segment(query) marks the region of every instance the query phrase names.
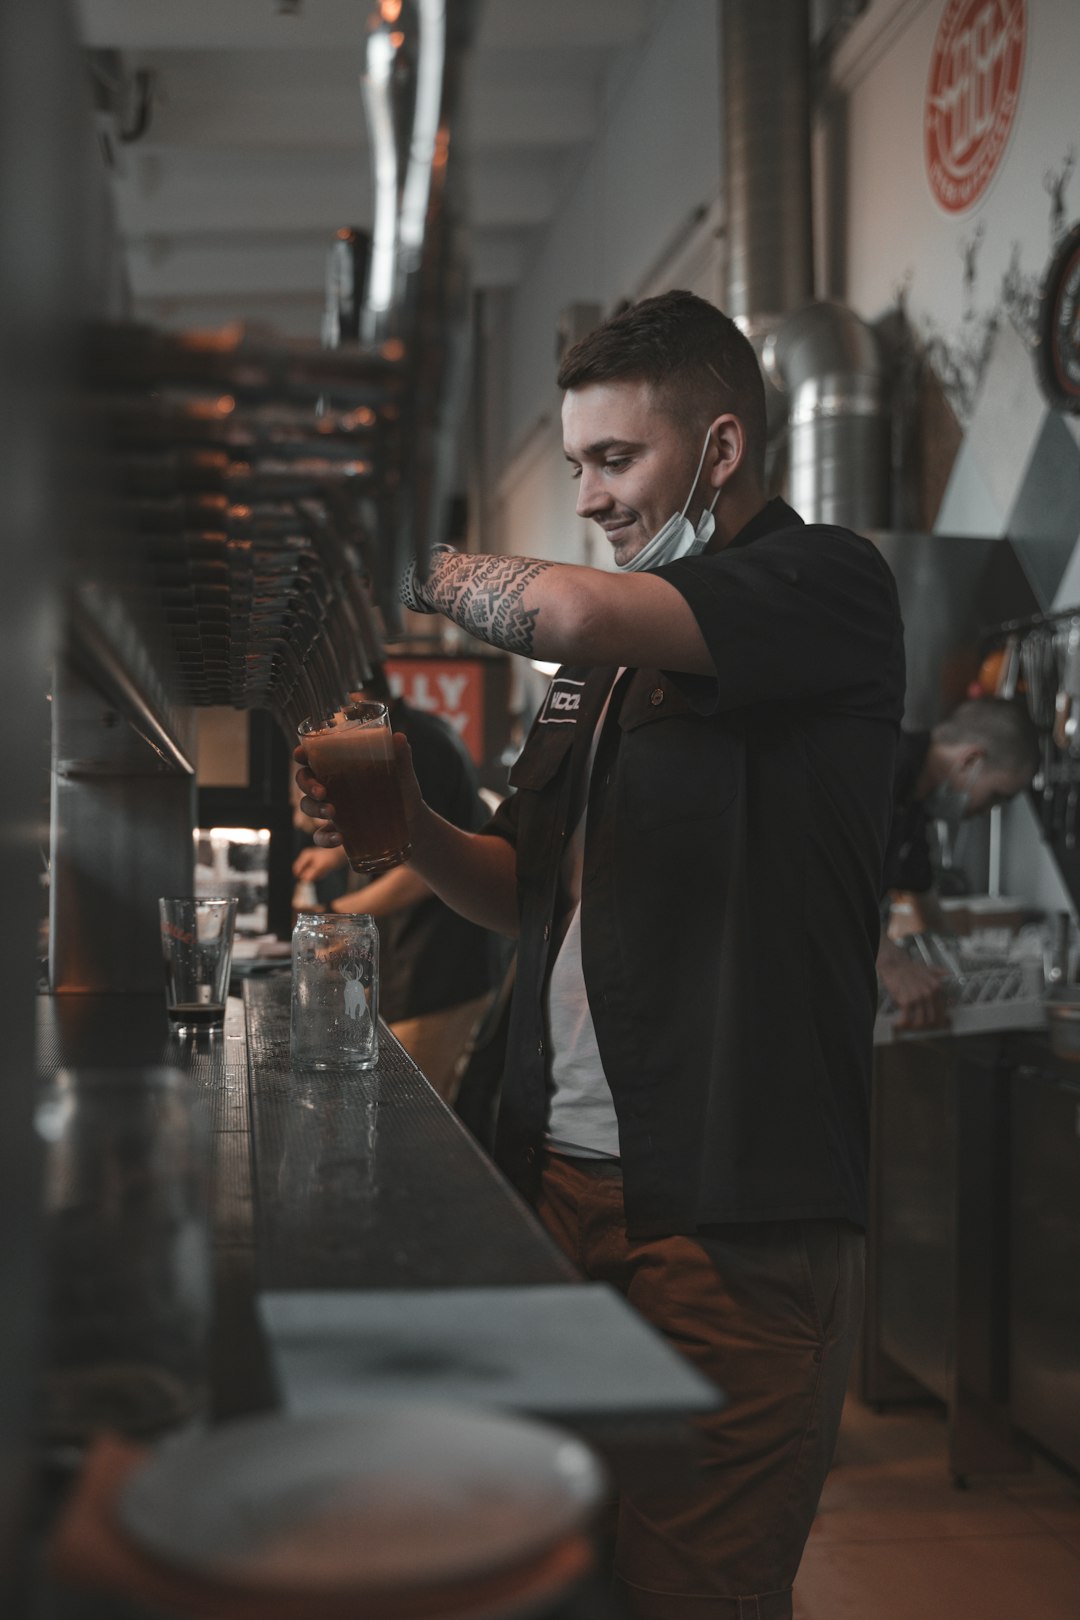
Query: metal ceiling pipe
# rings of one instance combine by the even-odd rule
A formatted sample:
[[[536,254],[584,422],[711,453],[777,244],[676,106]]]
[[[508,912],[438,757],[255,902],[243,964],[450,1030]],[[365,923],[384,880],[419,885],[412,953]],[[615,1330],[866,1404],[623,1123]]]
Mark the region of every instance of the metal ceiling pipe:
[[[834,301],[811,302],[787,319],[765,345],[763,363],[773,382],[786,391],[789,400],[790,502],[806,521],[837,524],[858,530],[887,528],[890,520],[888,403],[881,352],[875,332],[846,306]]]
[[[766,339],[789,313],[813,297],[810,125],[810,49],[808,0],[722,0],[720,18],[724,118],[727,255],[727,310],[761,354]],[[782,423],[786,408],[782,397],[767,387],[770,433]]]
[[[361,86],[373,167],[374,217],[360,334],[369,343],[400,333],[410,277],[419,268],[423,254],[442,109],[447,48],[446,0],[378,0],[369,17]]]

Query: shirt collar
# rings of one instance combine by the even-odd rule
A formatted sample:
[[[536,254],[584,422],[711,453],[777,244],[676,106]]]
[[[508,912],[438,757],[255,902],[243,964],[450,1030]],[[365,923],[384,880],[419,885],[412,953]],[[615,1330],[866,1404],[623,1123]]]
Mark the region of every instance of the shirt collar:
[[[804,526],[804,520],[782,498],[774,497],[768,501],[758,513],[745,524],[730,541],[728,549],[750,544],[769,533],[785,529]]]

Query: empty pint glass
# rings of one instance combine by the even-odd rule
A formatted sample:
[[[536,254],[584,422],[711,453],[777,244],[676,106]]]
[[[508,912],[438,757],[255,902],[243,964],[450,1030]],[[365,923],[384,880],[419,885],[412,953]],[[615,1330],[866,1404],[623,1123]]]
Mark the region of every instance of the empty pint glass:
[[[167,1014],[175,1032],[185,1035],[220,1032],[223,1027],[230,972],[237,903],[236,897],[165,897],[158,900],[165,976]]]
[[[345,852],[355,872],[377,875],[403,862],[410,848],[387,705],[367,700],[351,702],[326,721],[307,720],[299,727],[299,737],[314,775],[325,786]]]

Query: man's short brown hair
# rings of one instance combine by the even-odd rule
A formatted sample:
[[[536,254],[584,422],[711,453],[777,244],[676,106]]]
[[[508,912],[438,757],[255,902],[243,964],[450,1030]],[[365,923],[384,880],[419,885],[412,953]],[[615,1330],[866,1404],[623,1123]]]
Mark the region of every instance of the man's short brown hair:
[[[745,430],[748,471],[758,483],[763,485],[767,434],[764,383],[755,351],[733,320],[715,306],[688,291],[672,290],[627,307],[580,340],[563,357],[556,380],[563,391],[601,382],[644,381],[655,390],[660,405],[695,432],[704,430],[719,414],[736,414]]]
[[[945,719],[934,726],[932,735],[935,742],[957,745],[973,745],[983,749],[988,766],[1029,782],[1040,764],[1039,735],[1020,701],[989,697],[965,700]]]

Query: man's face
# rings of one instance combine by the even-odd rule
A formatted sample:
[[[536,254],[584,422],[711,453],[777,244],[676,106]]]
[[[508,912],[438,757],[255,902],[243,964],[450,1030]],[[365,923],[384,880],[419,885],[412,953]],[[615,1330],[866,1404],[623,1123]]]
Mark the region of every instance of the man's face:
[[[991,769],[984,762],[980,769],[972,773],[970,784],[968,805],[964,813],[964,819],[969,819],[1010,800],[1029,785],[1030,777],[1026,775],[1019,776],[1013,772]]]
[[[690,492],[705,436],[702,428],[701,443],[691,444],[685,428],[655,403],[651,385],[641,381],[593,383],[565,394],[562,409],[564,452],[578,483],[577,514],[597,522],[611,545],[617,565],[627,564],[684,504]],[[694,523],[711,495],[701,480],[687,514]]]

